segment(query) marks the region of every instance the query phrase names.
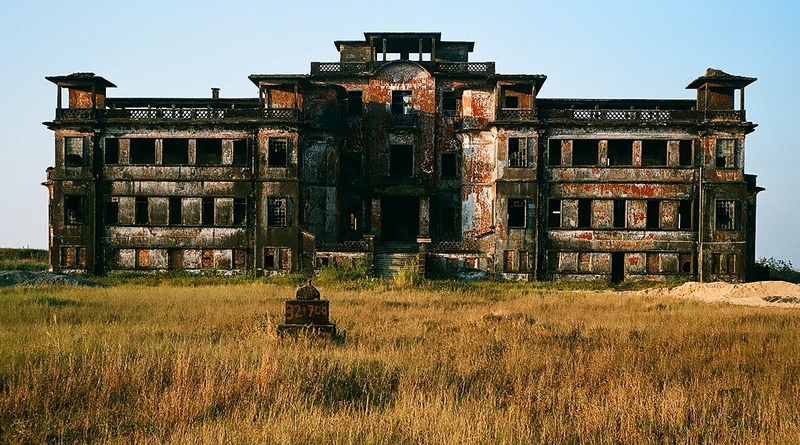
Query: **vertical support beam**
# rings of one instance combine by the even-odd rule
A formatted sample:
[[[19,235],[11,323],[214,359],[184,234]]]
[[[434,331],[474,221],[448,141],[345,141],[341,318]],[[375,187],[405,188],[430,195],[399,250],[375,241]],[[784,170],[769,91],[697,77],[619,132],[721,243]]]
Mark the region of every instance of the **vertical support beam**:
[[[387,42],[386,38],[383,38],[382,41],[382,47],[383,61],[386,61],[387,49]]]
[[[93,85],[91,90],[92,100],[92,109],[96,109],[96,85]]]
[[[421,38],[418,39],[419,55],[419,61],[422,61],[423,59],[423,39]]]
[[[744,93],[745,89],[743,86],[740,90],[740,111],[742,111],[742,113],[745,109],[745,95]]]
[[[59,85],[57,85],[57,109],[61,109],[62,107],[62,87]]]
[[[708,83],[706,83],[705,86],[704,100],[703,115],[704,120],[707,120],[708,100]]]
[[[298,109],[298,85],[295,81],[294,88],[294,108],[297,109]]]
[[[264,88],[263,85],[259,85],[259,100],[261,108],[265,108],[264,92]]]
[[[381,235],[381,197],[372,197],[371,214],[371,225],[372,233],[376,238],[380,239]]]
[[[370,45],[370,59],[369,64],[370,72],[374,71],[374,63],[377,56],[376,53],[374,43],[374,38],[375,37],[371,36],[369,41]]]
[[[430,237],[430,196],[423,196],[419,198],[419,237]]]

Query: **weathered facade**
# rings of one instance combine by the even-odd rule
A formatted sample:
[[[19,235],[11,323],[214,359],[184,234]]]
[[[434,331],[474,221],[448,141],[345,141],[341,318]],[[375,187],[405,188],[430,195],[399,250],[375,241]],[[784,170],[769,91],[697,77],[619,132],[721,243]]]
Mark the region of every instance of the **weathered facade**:
[[[693,100],[616,100],[538,98],[546,75],[497,75],[494,62],[469,62],[473,42],[442,41],[439,33],[365,33],[365,40],[335,42],[340,62],[312,62],[310,75],[250,75],[259,97],[225,100],[215,88],[210,98],[115,98],[105,96],[112,83],[89,72],[47,78],[59,86],[55,120],[44,123],[55,132],[55,166],[49,170],[51,267],[55,270],[101,273],[118,270],[222,270],[271,274],[362,262],[385,274],[410,259],[430,275],[480,268],[513,279],[659,279],[746,280],[752,276],[755,256],[755,176],[744,174],[745,136],[757,126],[744,118],[744,87],[756,80],[712,70],[687,85],[698,92]],[[68,90],[68,107],[62,107],[63,89]]]

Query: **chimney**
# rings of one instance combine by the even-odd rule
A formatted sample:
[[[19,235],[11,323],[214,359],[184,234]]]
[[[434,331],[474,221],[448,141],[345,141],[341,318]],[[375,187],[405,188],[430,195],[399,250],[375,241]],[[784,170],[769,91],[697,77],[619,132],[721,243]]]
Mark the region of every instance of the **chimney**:
[[[212,94],[212,98],[215,99],[219,99],[219,96],[220,88],[213,88],[213,87],[211,88]]]

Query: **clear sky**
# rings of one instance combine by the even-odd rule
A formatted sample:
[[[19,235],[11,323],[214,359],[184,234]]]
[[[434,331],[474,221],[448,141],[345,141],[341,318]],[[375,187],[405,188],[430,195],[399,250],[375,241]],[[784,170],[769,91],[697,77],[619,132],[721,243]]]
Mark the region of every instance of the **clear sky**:
[[[54,135],[40,123],[53,119],[57,89],[43,77],[90,70],[119,85],[110,96],[209,97],[211,87],[220,87],[222,97],[255,97],[258,92],[246,76],[253,73],[308,73],[310,61],[337,61],[334,39],[361,39],[364,31],[441,31],[444,39],[476,41],[472,61],[496,61],[498,73],[542,73],[548,76],[540,97],[639,98],[694,98],[685,86],[709,67],[760,79],[746,90],[747,118],[760,126],[746,140],[745,171],[758,175],[759,184],[767,188],[758,198],[757,255],[787,259],[800,266],[800,124],[800,1],[684,1],[484,1],[272,1],[71,0],[67,1],[1,0],[0,5],[0,99],[0,247],[47,247],[47,190],[40,185],[54,159]]]

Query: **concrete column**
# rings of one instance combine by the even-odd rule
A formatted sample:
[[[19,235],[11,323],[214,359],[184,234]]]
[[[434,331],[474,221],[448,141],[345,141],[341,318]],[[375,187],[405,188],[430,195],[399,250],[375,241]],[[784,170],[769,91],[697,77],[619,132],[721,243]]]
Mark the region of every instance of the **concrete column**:
[[[381,197],[373,197],[371,205],[371,223],[372,233],[375,237],[380,238],[381,234]]]
[[[419,237],[423,237],[426,238],[430,236],[430,197],[424,196],[419,198]]]

